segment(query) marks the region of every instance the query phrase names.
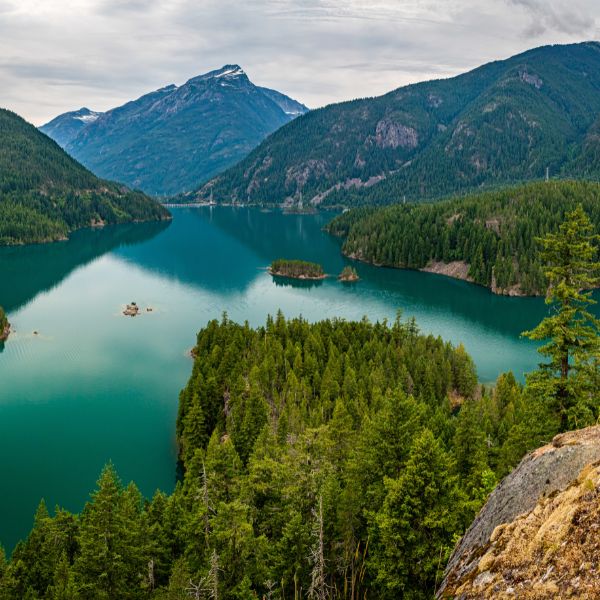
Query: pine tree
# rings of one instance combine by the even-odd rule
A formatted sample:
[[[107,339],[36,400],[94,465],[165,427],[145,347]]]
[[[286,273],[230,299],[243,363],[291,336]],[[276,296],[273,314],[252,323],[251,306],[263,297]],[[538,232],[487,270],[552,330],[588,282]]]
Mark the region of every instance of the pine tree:
[[[567,214],[565,222],[560,226],[558,233],[550,234],[540,240],[548,285],[546,303],[552,307],[552,314],[544,319],[536,328],[523,334],[533,340],[548,340],[538,351],[550,360],[540,365],[539,370],[529,375],[527,382],[530,390],[551,401],[553,408],[560,416],[562,430],[587,424],[594,421],[598,413],[598,392],[596,387],[589,384],[597,378],[600,364],[600,322],[589,310],[590,305],[596,304],[589,291],[600,284],[600,263],[596,260],[598,235],[593,232],[593,227],[582,207],[578,206],[575,210]]]
[[[387,494],[377,518],[373,535],[379,548],[373,555],[371,566],[376,572],[378,585],[381,591],[380,598],[431,598],[434,591],[436,576],[440,575],[452,547],[453,536],[459,532],[461,525],[458,512],[463,500],[458,488],[456,478],[451,476],[449,459],[431,431],[425,429],[415,440],[405,469],[399,479],[385,479]]]
[[[98,481],[98,490],[92,494],[92,499],[84,509],[81,520],[79,540],[80,549],[75,565],[76,577],[82,596],[91,600],[107,600],[135,598],[143,575],[143,566],[131,561],[131,557],[136,554],[136,549],[131,546],[138,541],[132,535],[139,525],[131,518],[131,503],[133,494],[131,493],[123,506],[123,489],[113,466],[109,463],[103,470]]]

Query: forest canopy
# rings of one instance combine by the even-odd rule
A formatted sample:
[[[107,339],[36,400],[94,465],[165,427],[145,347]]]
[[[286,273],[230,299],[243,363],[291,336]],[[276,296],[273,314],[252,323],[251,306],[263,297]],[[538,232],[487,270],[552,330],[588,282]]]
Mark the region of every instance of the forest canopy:
[[[581,204],[596,228],[600,228],[600,183],[565,181],[533,183],[491,192],[455,198],[432,204],[401,204],[383,208],[359,208],[344,213],[334,219],[326,228],[330,233],[345,238],[342,251],[346,255],[375,264],[401,268],[422,269],[434,262],[448,263],[459,260],[467,264],[469,279],[500,293],[539,295],[545,293],[547,284],[536,238],[557,230],[566,213]]]
[[[224,319],[211,322],[198,333],[192,376],[180,397],[177,431],[183,477],[172,496],[159,493],[145,502],[134,484],[123,486],[111,464],[103,471],[92,497],[79,517],[58,508],[52,516],[41,504],[28,539],[16,546],[9,562],[0,561],[0,598],[93,598],[172,599],[217,597],[227,599],[315,597],[326,598],[398,597],[430,598],[457,537],[464,531],[496,482],[516,464],[524,452],[553,430],[554,423],[541,406],[528,407],[523,389],[510,374],[501,376],[492,391],[478,384],[473,362],[462,346],[455,347],[434,336],[421,334],[413,320],[376,323],[327,320],[312,324],[300,318],[287,320],[280,313],[258,329]]]
[[[169,212],[155,201],[141,192],[131,190],[118,184],[99,179],[69,156],[54,142],[31,125],[10,111],[0,109],[0,245],[45,242],[65,239],[70,231],[87,226],[147,220],[160,220],[169,218]]]
[[[322,278],[325,276],[322,265],[316,263],[300,260],[295,260],[277,259],[270,264],[270,274],[295,278],[318,279]]]

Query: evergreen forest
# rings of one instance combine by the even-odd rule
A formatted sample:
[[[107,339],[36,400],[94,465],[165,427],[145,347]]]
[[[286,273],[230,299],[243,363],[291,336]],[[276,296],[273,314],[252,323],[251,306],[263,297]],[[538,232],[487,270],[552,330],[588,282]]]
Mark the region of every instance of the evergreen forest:
[[[331,234],[345,238],[342,250],[345,255],[378,265],[414,269],[422,269],[435,262],[447,263],[458,261],[467,263],[469,280],[500,293],[515,293],[519,295],[544,295],[547,285],[538,239],[557,229],[567,212],[581,204],[597,229],[600,228],[600,184],[580,181],[551,181],[525,184],[496,191],[454,198],[436,203],[418,204],[408,203],[379,208],[359,208],[348,211],[335,218],[326,228]]]
[[[69,156],[52,140],[12,112],[0,108],[0,138],[2,142],[0,149],[0,245],[46,242],[65,239],[71,231],[84,227],[135,221],[161,220],[169,218],[169,213],[155,201],[141,192],[131,190],[118,184],[99,179]]]

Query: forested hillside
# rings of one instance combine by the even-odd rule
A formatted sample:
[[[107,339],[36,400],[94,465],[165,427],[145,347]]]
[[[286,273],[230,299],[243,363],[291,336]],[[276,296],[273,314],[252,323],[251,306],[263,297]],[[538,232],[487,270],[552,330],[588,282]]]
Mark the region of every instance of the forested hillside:
[[[376,264],[401,268],[428,269],[435,265],[437,272],[453,274],[445,265],[460,262],[454,275],[490,288],[497,293],[525,295],[544,294],[547,284],[540,260],[536,238],[556,230],[567,212],[581,203],[595,225],[600,230],[600,184],[567,181],[534,183],[445,201],[433,204],[414,204],[410,203],[375,209],[361,208],[349,211],[335,218],[327,227],[329,232],[346,238],[342,250],[345,255]]]
[[[600,177],[597,128],[600,111],[600,44],[592,42],[572,45],[540,47],[503,61],[492,62],[461,76],[402,87],[383,96],[336,104],[310,112],[272,134],[244,160],[202,187],[196,197],[223,202],[332,205],[387,204],[403,200],[421,200],[478,188],[542,178],[548,169],[552,177]]]
[[[156,220],[169,218],[169,213],[152,199],[142,193],[132,191],[118,184],[100,180],[70,157],[52,140],[12,112],[0,109],[0,245],[53,241],[65,238],[70,231],[86,226],[146,220]]]
[[[495,483],[556,425],[540,406],[526,403],[522,388],[511,375],[501,376],[494,391],[481,390],[471,360],[462,347],[454,348],[440,339],[420,334],[414,322],[398,320],[392,323],[286,320],[281,314],[256,330],[224,319],[212,322],[198,334],[192,377],[181,395],[177,428],[184,478],[171,497],[158,492],[150,502],[144,502],[134,484],[122,487],[112,466],[104,470],[89,503],[78,517],[60,509],[51,517],[41,504],[30,537],[15,549],[9,562],[0,561],[0,598],[108,598],[112,599],[255,598],[364,598],[431,598],[451,549]]]

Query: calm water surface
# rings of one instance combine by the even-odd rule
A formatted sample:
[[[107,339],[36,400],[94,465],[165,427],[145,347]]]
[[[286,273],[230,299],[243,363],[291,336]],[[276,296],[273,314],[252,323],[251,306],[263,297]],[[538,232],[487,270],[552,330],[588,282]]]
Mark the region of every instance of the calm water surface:
[[[481,381],[491,381],[501,372],[511,369],[519,376],[536,365],[535,346],[519,338],[520,332],[535,325],[546,311],[542,300],[500,298],[481,288],[436,275],[355,265],[362,279],[358,284],[342,285],[333,278],[315,285],[281,285],[263,270],[274,258],[299,258],[320,262],[328,273],[338,274],[347,262],[339,253],[339,241],[321,232],[330,215],[286,215],[246,209],[208,208],[175,209],[173,223],[115,227],[76,233],[68,243],[0,249],[0,299],[16,331],[0,351],[0,542],[8,549],[29,530],[35,509],[42,496],[51,507],[57,504],[75,512],[81,509],[103,465],[111,459],[124,481],[135,480],[144,494],[150,496],[156,488],[171,492],[175,478],[176,448],[174,436],[178,394],[192,371],[187,353],[194,344],[196,331],[226,311],[232,319],[259,325],[280,308],[289,316],[302,315],[311,320],[329,317],[393,319],[398,309],[417,318],[421,330],[464,344],[475,360]],[[154,310],[133,319],[120,315],[125,303],[132,301]]]

